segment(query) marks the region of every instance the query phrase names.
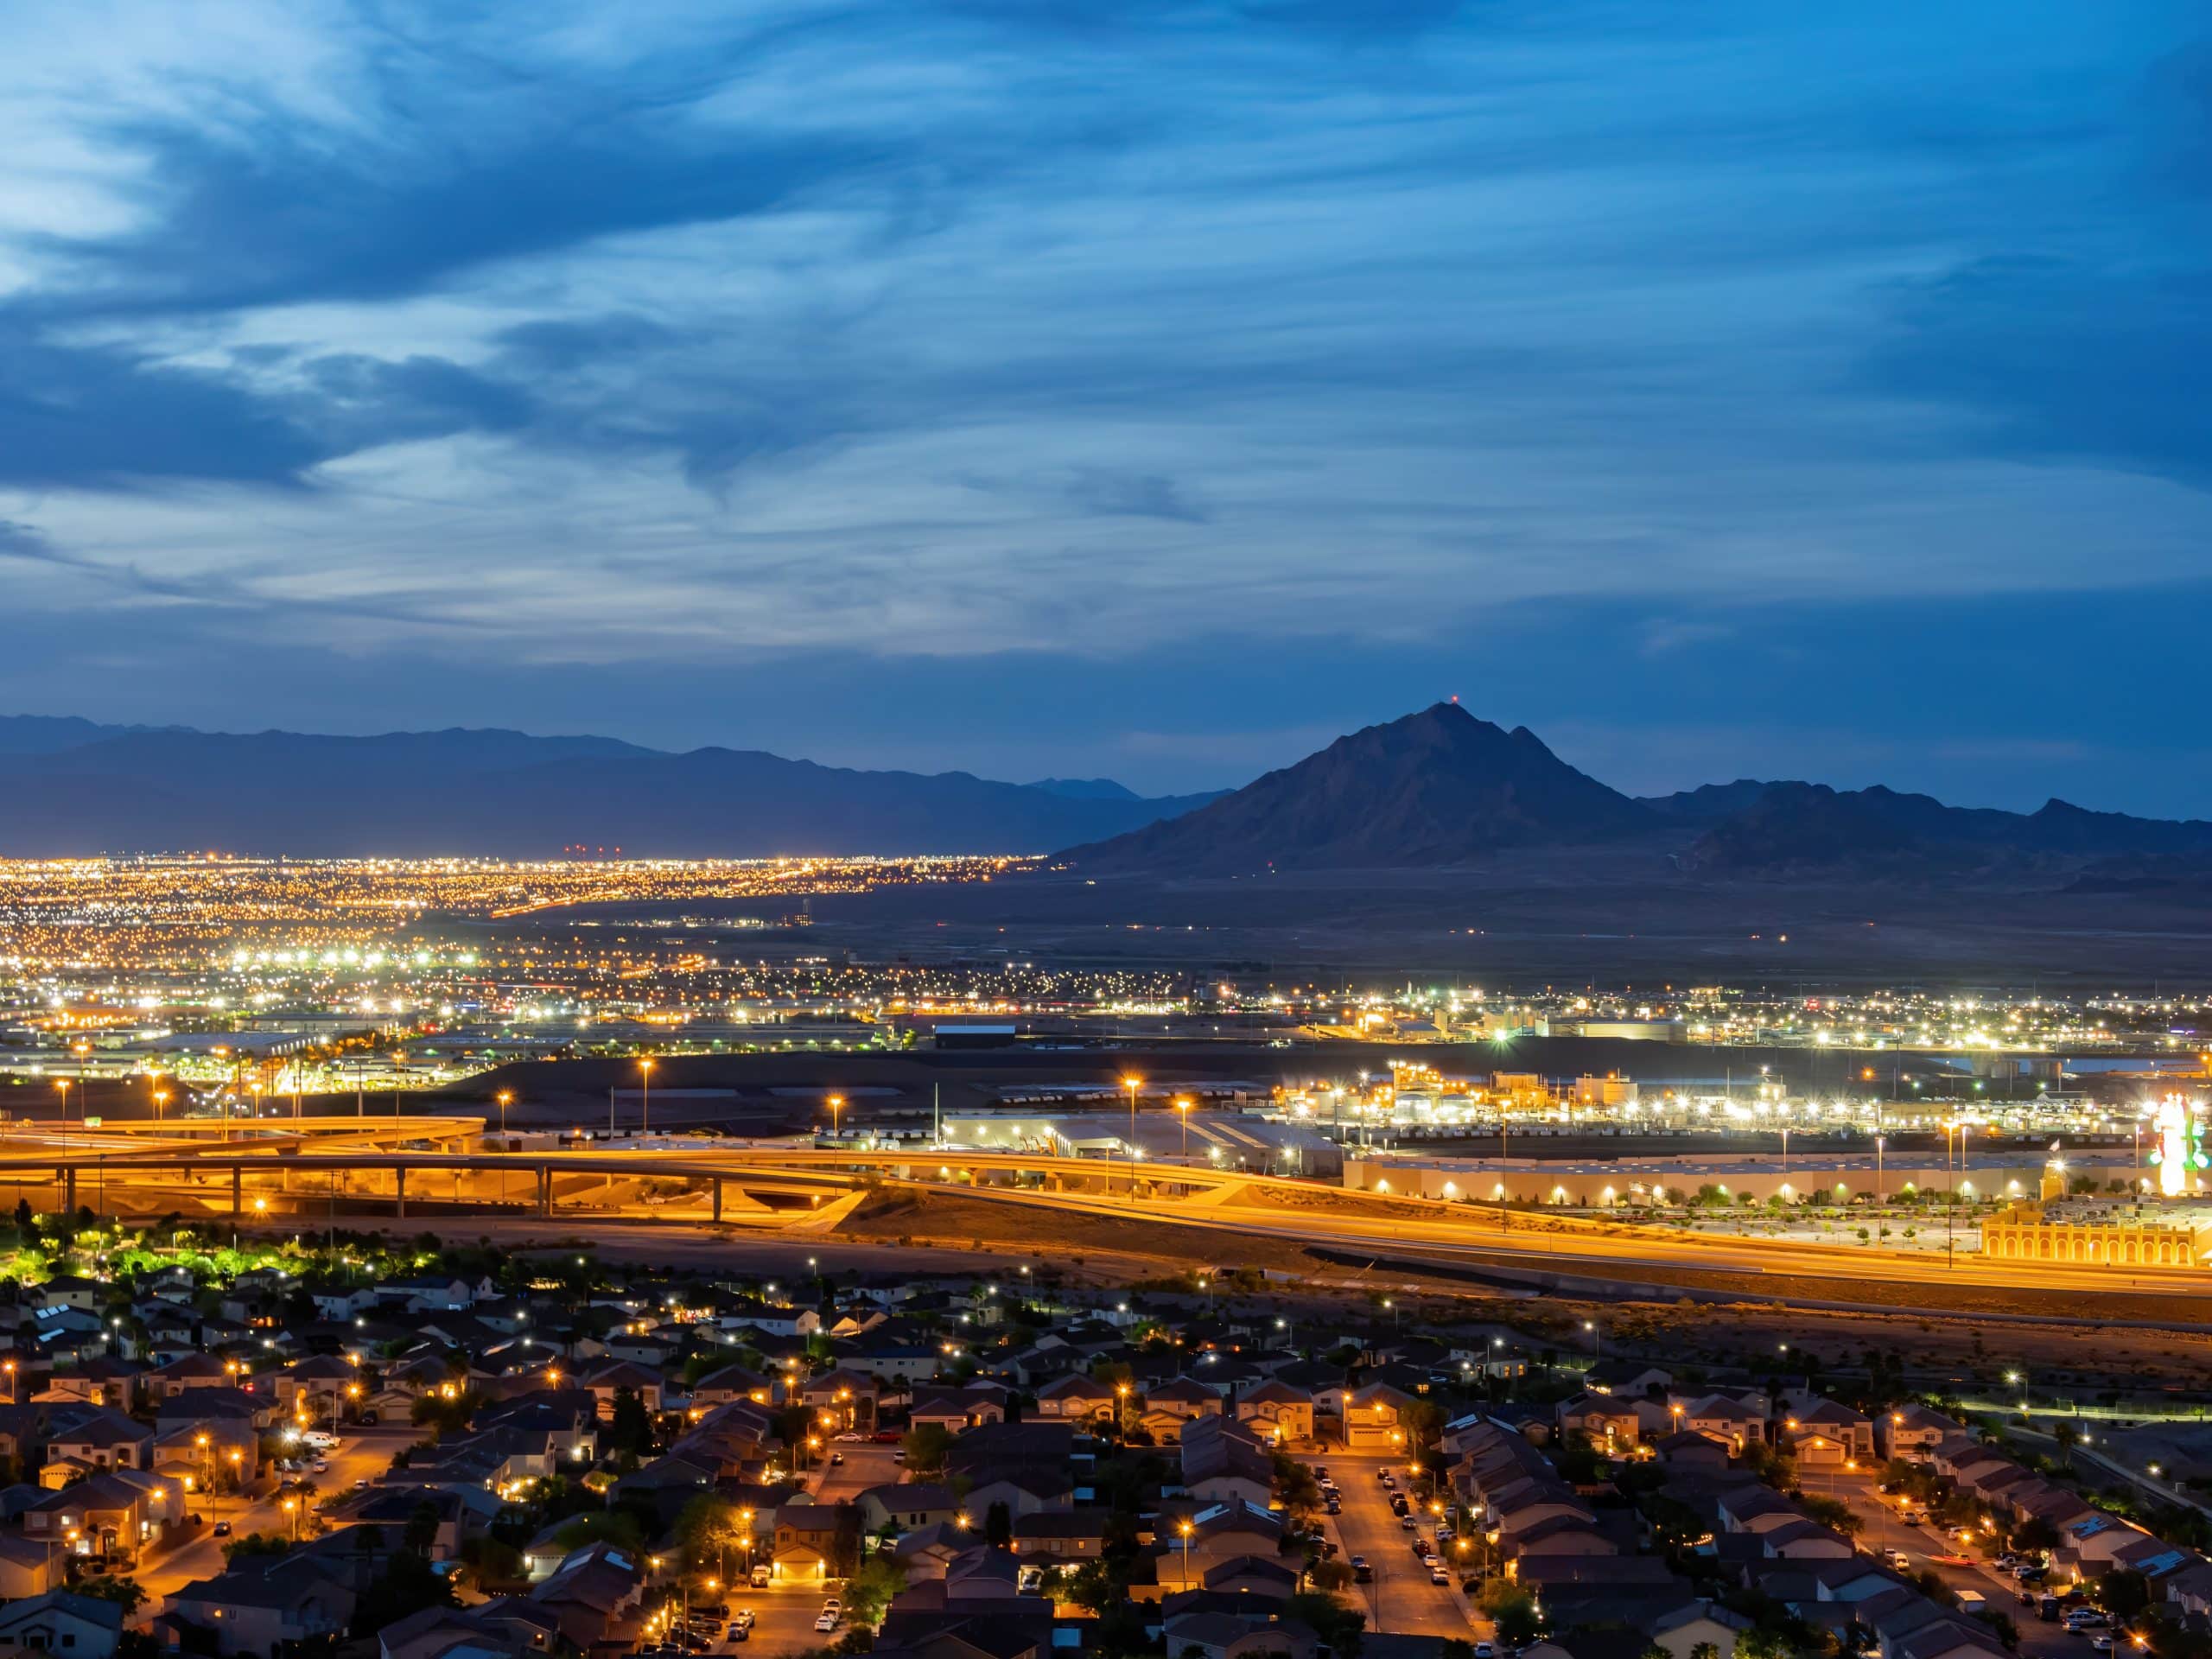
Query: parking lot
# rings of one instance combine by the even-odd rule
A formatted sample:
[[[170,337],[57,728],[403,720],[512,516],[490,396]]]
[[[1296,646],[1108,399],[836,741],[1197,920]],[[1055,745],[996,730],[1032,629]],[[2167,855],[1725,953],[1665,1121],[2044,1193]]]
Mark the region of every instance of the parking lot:
[[[733,1609],[751,1608],[757,1620],[749,1639],[742,1643],[724,1642],[725,1651],[761,1656],[796,1654],[834,1643],[844,1631],[842,1624],[836,1633],[817,1632],[813,1625],[826,1595],[837,1593],[838,1586],[740,1590],[728,1598]]]

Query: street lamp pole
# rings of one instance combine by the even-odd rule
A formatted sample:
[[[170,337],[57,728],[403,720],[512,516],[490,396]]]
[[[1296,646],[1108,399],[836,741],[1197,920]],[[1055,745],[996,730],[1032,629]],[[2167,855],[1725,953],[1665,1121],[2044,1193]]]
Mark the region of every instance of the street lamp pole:
[[[1135,1162],[1137,1149],[1136,1130],[1138,1092],[1143,1079],[1135,1076],[1125,1076],[1122,1079],[1123,1085],[1128,1090],[1130,1125],[1128,1141],[1129,1162],[1129,1191],[1132,1205],[1135,1202],[1137,1185]]]
[[[654,1063],[651,1058],[640,1059],[639,1065],[642,1076],[641,1137],[650,1135],[650,1082]]]

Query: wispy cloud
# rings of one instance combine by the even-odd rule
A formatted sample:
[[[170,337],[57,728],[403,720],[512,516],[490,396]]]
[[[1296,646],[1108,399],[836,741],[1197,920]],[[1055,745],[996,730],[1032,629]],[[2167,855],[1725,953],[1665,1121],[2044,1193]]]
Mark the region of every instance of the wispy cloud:
[[[2157,8],[1861,6],[1838,15],[1722,0],[1679,9],[1399,0],[766,0],[756,6],[439,5],[369,0],[173,8],[128,1],[43,16],[0,64],[0,517],[25,526],[15,620],[72,639],[73,620],[142,607],[202,655],[270,640],[365,662],[392,658],[414,632],[491,642],[518,681],[539,666],[611,678],[833,649],[868,663],[1002,664],[1010,645],[1047,642],[1104,684],[1138,672],[1129,642],[1281,658],[1328,633],[1338,702],[1369,715],[1364,664],[1492,651],[1497,619],[1549,604],[1625,607],[1617,648],[1646,671],[1686,677],[1719,650],[1823,661],[1816,632],[1754,632],[1746,610],[2135,589],[2195,575],[2212,526],[2212,439],[2193,365],[2212,351],[2207,48]],[[1006,681],[994,715],[1016,734],[1040,718]]]

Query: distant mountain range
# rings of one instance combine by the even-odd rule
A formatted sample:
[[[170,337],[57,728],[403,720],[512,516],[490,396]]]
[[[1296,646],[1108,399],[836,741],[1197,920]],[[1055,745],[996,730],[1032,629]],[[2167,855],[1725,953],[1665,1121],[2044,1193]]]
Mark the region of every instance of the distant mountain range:
[[[1525,728],[1507,732],[1449,702],[1362,730],[1194,811],[1064,852],[1059,859],[1084,874],[1207,875],[1277,870],[1431,868],[1469,861],[1511,848],[1643,845],[1681,870],[1728,877],[1840,867],[1905,877],[2011,865],[2087,870],[2088,891],[2105,879],[2137,884],[2188,880],[2196,861],[2212,857],[2212,823],[2165,822],[2088,810],[2054,799],[2033,814],[1950,807],[1930,798],[1876,787],[1851,792],[1810,783],[1738,780],[1657,798],[1631,798],[1566,764]],[[2099,874],[2100,860],[2165,860],[2165,863]]]
[[[0,717],[0,855],[213,849],[245,854],[556,856],[570,848],[650,856],[1066,850],[1056,858],[1084,874],[1200,876],[1288,871],[1447,869],[1512,851],[1602,848],[1649,860],[1653,873],[1720,880],[1817,870],[1908,880],[2013,871],[2079,893],[2212,890],[2212,824],[2095,812],[2054,799],[2032,814],[1949,806],[1925,795],[1746,779],[1653,798],[1630,798],[1565,763],[1526,728],[1503,729],[1450,702],[1356,732],[1234,792],[1145,798],[1106,779],[996,782],[968,774],[845,770],[749,750],[663,752],[612,739],[470,728],[356,737],[106,726],[73,718]]]
[[[288,733],[208,734],[180,728],[104,727],[76,719],[0,717],[8,787],[0,791],[0,854],[22,856],[182,849],[302,855],[471,854],[550,857],[572,846],[644,855],[765,855],[790,853],[1023,852],[1118,834],[1206,804],[1211,794],[1145,799],[1108,780],[1025,786],[969,776],[839,769],[757,752],[711,748],[671,754],[607,738],[459,729],[354,738]]]

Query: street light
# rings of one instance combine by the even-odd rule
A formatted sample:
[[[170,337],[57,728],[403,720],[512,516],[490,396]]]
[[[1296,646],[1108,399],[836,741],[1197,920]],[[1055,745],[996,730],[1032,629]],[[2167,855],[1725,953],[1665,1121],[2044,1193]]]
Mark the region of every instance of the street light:
[[[833,1141],[838,1138],[840,1128],[840,1115],[846,1100],[841,1094],[832,1094],[828,1096],[827,1102],[832,1118],[832,1136]]]
[[[1135,1200],[1137,1186],[1135,1169],[1135,1159],[1137,1148],[1136,1128],[1138,1092],[1142,1082],[1141,1077],[1133,1075],[1122,1077],[1122,1083],[1129,1093],[1130,1130],[1128,1142],[1130,1162],[1130,1195],[1133,1205]]]
[[[643,1082],[641,1111],[641,1137],[650,1134],[650,1080],[655,1062],[649,1058],[639,1061]]]
[[[1178,1096],[1174,1103],[1174,1106],[1180,1117],[1181,1129],[1181,1157],[1187,1163],[1188,1151],[1188,1116],[1193,1103],[1187,1096]]]
[[[500,1090],[495,1096],[500,1109],[500,1133],[504,1138],[506,1132],[506,1113],[513,1097],[511,1090]]]

